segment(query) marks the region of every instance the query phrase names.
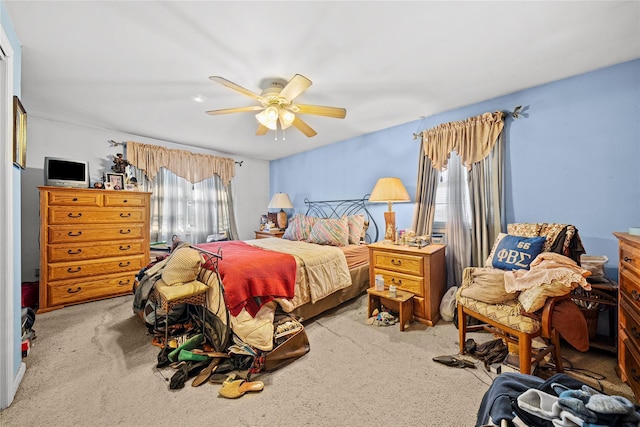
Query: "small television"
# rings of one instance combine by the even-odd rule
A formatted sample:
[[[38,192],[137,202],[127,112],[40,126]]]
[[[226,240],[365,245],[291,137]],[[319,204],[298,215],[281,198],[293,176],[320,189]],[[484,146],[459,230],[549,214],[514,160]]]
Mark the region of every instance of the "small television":
[[[90,185],[89,170],[89,163],[85,161],[81,161],[54,157],[45,157],[44,164],[44,169],[45,185],[50,186],[70,187],[79,188],[88,188]]]

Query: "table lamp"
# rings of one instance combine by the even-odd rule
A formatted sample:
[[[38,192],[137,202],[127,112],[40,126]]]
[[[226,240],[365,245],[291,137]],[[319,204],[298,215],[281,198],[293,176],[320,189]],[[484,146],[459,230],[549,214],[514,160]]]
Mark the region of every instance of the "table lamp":
[[[288,195],[280,192],[273,195],[268,206],[268,209],[281,209],[277,214],[277,225],[281,230],[286,229],[287,225],[287,213],[282,209],[292,209],[293,207],[292,203]]]
[[[406,202],[410,201],[410,197],[400,179],[396,177],[385,177],[379,179],[373,189],[369,197],[369,202],[384,202],[388,203],[388,211],[384,213],[385,223],[385,240],[395,241],[395,212],[392,211],[392,202]]]

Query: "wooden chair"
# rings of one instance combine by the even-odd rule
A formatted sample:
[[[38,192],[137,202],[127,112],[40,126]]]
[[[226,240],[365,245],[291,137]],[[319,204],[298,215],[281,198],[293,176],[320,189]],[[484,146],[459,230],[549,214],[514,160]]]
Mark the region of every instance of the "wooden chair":
[[[552,318],[555,304],[560,300],[570,298],[570,294],[562,296],[547,298],[544,307],[534,314],[521,313],[517,306],[517,300],[496,304],[490,304],[471,298],[460,296],[464,283],[457,295],[457,307],[460,351],[463,355],[467,332],[476,331],[482,329],[490,332],[502,338],[507,342],[518,346],[520,371],[524,374],[531,374],[532,364],[539,362],[548,354],[552,353],[557,372],[563,372],[560,350],[559,334],[554,327]],[[542,236],[546,238],[543,251],[559,253],[573,259],[579,263],[580,255],[585,252],[576,229],[573,225],[561,224],[530,223],[526,224],[509,224],[508,229],[509,234],[527,237]],[[539,336],[547,346],[537,350],[532,349],[532,340]],[[478,325],[468,326],[468,317],[472,317],[483,323]]]

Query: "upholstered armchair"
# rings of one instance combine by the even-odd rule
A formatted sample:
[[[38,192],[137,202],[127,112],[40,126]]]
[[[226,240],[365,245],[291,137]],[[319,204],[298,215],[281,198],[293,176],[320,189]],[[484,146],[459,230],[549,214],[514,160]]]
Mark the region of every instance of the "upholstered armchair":
[[[590,286],[584,278],[590,274],[579,266],[580,255],[585,252],[575,226],[563,224],[532,223],[528,224],[509,224],[507,234],[500,233],[484,267],[469,267],[464,270],[462,283],[456,294],[460,348],[460,352],[465,353],[466,332],[484,329],[518,347],[520,373],[530,374],[533,365],[551,352],[558,373],[563,371],[560,353],[560,334],[563,328],[555,318],[562,318],[567,334],[580,343],[571,342],[575,347],[583,351],[588,350],[588,333],[585,320],[579,309],[570,298],[570,292],[579,285],[588,290]],[[533,350],[533,339],[541,337],[545,346]],[[477,319],[481,324],[469,325],[469,317]],[[562,314],[558,314],[560,305],[563,307]]]

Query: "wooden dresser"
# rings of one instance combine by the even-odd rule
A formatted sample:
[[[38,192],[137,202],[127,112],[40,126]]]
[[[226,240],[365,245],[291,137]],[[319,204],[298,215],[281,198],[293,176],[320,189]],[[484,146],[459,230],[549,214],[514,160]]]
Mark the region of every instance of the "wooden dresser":
[[[640,399],[640,236],[634,236],[627,233],[617,233],[613,233],[619,240],[619,301],[618,316],[619,320],[618,339],[618,363],[621,379],[627,383],[633,391],[635,396]]]
[[[69,305],[131,293],[136,274],[149,263],[150,237],[150,193],[140,192],[54,187],[38,187],[40,191],[40,267],[39,312],[48,311]]]
[[[414,294],[414,318],[419,321],[432,327],[440,318],[439,307],[446,288],[446,274],[445,245],[432,244],[421,248],[396,245],[390,243],[378,242],[369,245],[370,265],[370,287],[375,287],[375,274],[383,275],[386,290],[391,285]]]

